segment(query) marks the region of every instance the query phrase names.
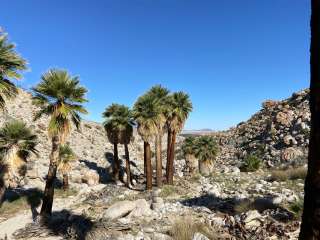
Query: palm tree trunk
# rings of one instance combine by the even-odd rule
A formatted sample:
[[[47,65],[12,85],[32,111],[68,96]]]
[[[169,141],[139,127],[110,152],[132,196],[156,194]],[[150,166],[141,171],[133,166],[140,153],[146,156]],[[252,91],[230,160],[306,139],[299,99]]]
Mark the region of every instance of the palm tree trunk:
[[[1,207],[3,202],[6,189],[6,187],[3,179],[1,177],[0,182],[0,207]]]
[[[68,174],[63,174],[63,188],[65,192],[69,187]]]
[[[113,171],[114,179],[115,181],[119,180],[120,168],[120,164],[118,154],[118,144],[116,143],[114,143],[114,173]]]
[[[156,151],[156,181],[157,187],[161,187],[162,185],[162,138],[161,134],[157,134],[155,143]]]
[[[59,159],[59,140],[58,136],[54,136],[53,138],[52,136],[52,148],[50,156],[50,163],[48,172],[47,177],[46,184],[43,197],[43,201],[41,211],[40,213],[43,218],[45,218],[51,215],[54,195],[54,182],[56,177],[57,167],[57,163]]]
[[[148,190],[152,189],[152,174],[151,157],[151,151],[150,144],[148,142],[144,142],[145,161],[146,163],[146,189]]]
[[[170,182],[169,181],[169,177],[170,165],[170,158],[171,148],[172,136],[172,132],[169,128],[167,138],[167,154],[166,171],[166,183]]]
[[[312,7],[311,26],[311,46],[310,50],[311,54],[310,60],[311,70],[310,99],[311,122],[311,126],[308,161],[308,171],[305,184],[304,211],[302,217],[301,229],[299,239],[302,240],[311,240],[320,239],[320,147],[320,93],[320,70],[319,66],[320,62],[320,0],[312,0],[311,3]]]
[[[172,134],[171,144],[170,148],[169,161],[169,169],[167,182],[169,185],[173,185],[174,166],[175,150],[176,135],[176,131],[173,131]]]
[[[130,162],[129,152],[128,148],[128,144],[125,143],[124,145],[125,149],[126,166],[126,170],[127,180],[126,184],[128,188],[130,186],[131,178]]]

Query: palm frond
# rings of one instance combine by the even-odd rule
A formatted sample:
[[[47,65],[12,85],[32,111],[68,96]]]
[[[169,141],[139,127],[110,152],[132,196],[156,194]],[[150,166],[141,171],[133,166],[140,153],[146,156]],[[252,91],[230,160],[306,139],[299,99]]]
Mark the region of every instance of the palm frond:
[[[40,83],[36,87],[32,88],[33,94],[33,100],[36,105],[40,107],[40,109],[35,116],[35,120],[44,115],[50,116],[50,121],[48,127],[48,132],[50,136],[58,135],[63,143],[65,139],[69,134],[71,129],[71,122],[79,129],[81,121],[81,114],[87,114],[86,110],[81,103],[87,102],[85,95],[87,91],[85,88],[79,85],[79,78],[77,77],[70,76],[68,72],[64,70],[52,69],[42,75]]]

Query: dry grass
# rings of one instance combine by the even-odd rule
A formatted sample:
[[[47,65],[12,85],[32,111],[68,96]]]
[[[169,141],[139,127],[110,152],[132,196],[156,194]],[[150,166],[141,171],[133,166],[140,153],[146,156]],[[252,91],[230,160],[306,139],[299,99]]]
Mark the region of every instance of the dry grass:
[[[175,240],[192,240],[195,233],[200,233],[204,235],[210,239],[210,240],[214,240],[218,239],[218,235],[219,235],[216,230],[211,227],[204,224],[194,219],[184,218],[177,220],[173,225],[169,233],[170,236]]]
[[[293,168],[280,170],[276,170],[272,171],[270,180],[273,181],[283,181],[301,179],[305,179],[307,173],[307,169],[304,167],[299,167],[297,168]]]
[[[16,195],[11,196],[10,198],[5,200],[0,208],[0,215],[3,216],[10,216],[15,214],[20,211],[25,210],[31,209],[31,207],[38,207],[41,203],[42,195],[42,191],[38,190],[34,190],[32,191],[26,195],[19,196],[18,194]],[[67,198],[67,197],[76,195],[77,191],[71,188],[65,191],[61,189],[55,189],[55,193],[54,197],[57,198]]]

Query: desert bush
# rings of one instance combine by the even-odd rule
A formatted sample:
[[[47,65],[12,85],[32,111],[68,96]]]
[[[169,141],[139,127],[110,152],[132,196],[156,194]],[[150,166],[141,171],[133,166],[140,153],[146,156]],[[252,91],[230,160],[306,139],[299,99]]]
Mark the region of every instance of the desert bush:
[[[273,181],[284,181],[291,180],[304,179],[306,178],[307,170],[306,168],[301,166],[301,167],[285,169],[277,170],[272,171],[270,180]]]
[[[301,218],[303,210],[303,206],[304,202],[302,199],[300,199],[295,202],[289,205],[289,210],[292,211],[297,219],[300,218]]]
[[[219,239],[218,238],[218,236],[214,235],[215,230],[210,226],[208,226],[203,223],[201,223],[195,219],[183,218],[178,220],[173,224],[173,225],[169,232],[169,235],[175,240],[188,240],[193,239],[195,233],[200,233],[204,235],[211,240]]]
[[[174,195],[176,192],[176,188],[172,185],[164,185],[161,190],[160,195],[160,197],[166,197]]]
[[[255,155],[247,155],[244,160],[244,162],[241,168],[242,171],[251,172],[257,171],[261,166],[261,160]]]

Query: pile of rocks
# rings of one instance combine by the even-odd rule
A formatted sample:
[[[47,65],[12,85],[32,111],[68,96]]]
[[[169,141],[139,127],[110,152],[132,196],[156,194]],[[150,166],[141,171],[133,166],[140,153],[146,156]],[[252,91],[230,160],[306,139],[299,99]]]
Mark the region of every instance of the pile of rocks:
[[[251,154],[256,155],[265,161],[267,166],[271,166],[288,163],[305,162],[307,154],[307,149],[309,141],[310,123],[309,98],[309,90],[308,89],[295,93],[288,99],[281,101],[266,100],[262,105],[262,109],[251,117],[248,121],[240,123],[236,127],[232,128],[227,131],[215,133],[219,141],[221,148],[221,153],[217,160],[225,164],[229,162],[233,164],[239,164],[239,160],[244,159],[246,155]]]

